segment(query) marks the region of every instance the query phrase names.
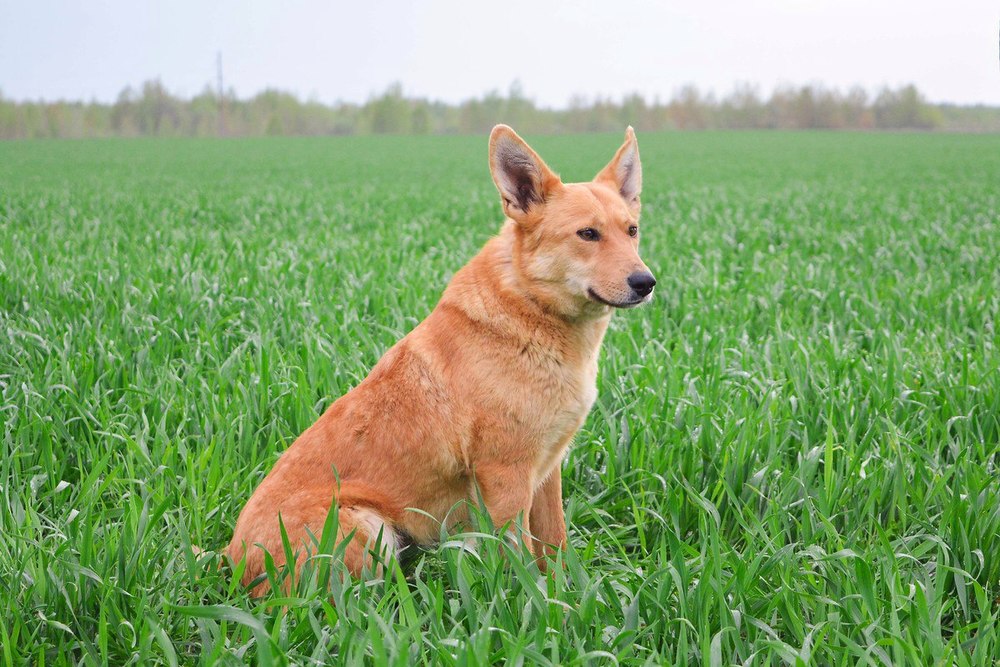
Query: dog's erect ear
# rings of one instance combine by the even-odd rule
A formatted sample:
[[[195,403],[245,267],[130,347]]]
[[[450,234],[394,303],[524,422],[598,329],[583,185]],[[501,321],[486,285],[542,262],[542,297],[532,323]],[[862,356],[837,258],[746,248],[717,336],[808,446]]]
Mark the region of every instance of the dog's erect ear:
[[[507,125],[496,125],[492,131],[489,146],[489,159],[491,172],[495,183],[501,195],[504,211],[507,216],[519,222],[543,205],[548,195],[561,184],[559,177],[549,169],[542,159]]]
[[[613,187],[619,192],[630,208],[638,208],[642,182],[642,170],[637,141],[633,128],[629,126],[626,131],[624,142],[608,165],[593,179],[598,182],[603,182]]]

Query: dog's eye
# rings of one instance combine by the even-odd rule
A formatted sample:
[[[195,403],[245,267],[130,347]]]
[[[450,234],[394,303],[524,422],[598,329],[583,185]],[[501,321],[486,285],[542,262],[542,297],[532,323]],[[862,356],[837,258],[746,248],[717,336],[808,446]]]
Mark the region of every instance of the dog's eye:
[[[636,237],[638,233],[638,227],[635,225],[631,225],[628,229],[628,233],[630,237]]]
[[[578,230],[577,235],[581,238],[588,241],[596,241],[600,239],[600,235],[598,231],[592,228],[585,228]]]

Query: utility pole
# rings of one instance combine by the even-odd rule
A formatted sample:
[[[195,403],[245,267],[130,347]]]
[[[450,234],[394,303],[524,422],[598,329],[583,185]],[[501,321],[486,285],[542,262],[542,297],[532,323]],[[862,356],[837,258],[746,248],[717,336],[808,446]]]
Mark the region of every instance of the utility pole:
[[[221,137],[226,135],[225,120],[224,95],[222,60],[222,54],[220,50],[217,54],[217,88],[218,110],[218,135]]]

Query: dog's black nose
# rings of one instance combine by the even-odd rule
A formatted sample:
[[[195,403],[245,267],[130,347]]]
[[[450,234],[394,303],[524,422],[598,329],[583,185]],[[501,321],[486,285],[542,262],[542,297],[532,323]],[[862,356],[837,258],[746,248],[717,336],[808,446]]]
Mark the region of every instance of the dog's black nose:
[[[627,279],[628,284],[641,298],[651,293],[656,283],[654,276],[648,271],[632,273]]]

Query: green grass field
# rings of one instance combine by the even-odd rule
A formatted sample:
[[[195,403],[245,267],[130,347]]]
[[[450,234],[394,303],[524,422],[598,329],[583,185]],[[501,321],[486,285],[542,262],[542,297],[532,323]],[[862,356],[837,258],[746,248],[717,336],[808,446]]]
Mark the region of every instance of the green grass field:
[[[239,509],[282,451],[332,401],[360,381],[382,353],[429,312],[450,277],[500,225],[500,207],[486,164],[486,137],[0,143],[0,664],[420,664],[992,665],[1000,654],[1000,136],[803,133],[693,133],[640,136],[645,178],[642,252],[660,282],[651,307],[616,314],[603,351],[598,401],[562,468],[571,545],[549,579],[498,539],[484,538],[476,555],[449,541],[377,581],[337,583],[330,592],[305,581],[288,596],[254,601],[206,556],[197,561],[187,546],[218,549],[228,541]],[[531,137],[533,145],[566,180],[587,180],[610,158],[621,136]]]

